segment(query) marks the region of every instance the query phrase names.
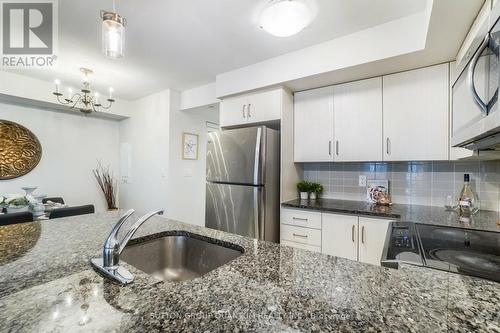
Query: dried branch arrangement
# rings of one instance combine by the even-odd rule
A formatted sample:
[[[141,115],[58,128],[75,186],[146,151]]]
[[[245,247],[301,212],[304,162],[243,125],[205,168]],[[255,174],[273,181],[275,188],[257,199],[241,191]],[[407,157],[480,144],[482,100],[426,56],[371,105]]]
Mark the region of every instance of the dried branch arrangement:
[[[103,167],[100,161],[99,161],[96,169],[92,170],[97,181],[105,197],[107,203],[108,209],[117,209],[116,204],[116,198],[117,182],[114,178],[113,174],[110,170],[110,166]]]

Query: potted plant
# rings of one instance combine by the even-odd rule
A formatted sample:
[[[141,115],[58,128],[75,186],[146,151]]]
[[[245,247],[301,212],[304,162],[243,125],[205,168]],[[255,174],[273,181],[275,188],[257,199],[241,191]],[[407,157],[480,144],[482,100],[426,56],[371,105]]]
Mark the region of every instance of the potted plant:
[[[6,207],[7,213],[27,212],[29,209],[30,202],[30,198],[26,196],[17,194],[19,195],[15,195],[9,196],[4,200]]]
[[[310,193],[310,199],[313,200],[317,199],[322,192],[323,194],[324,189],[323,185],[319,183],[313,183],[311,184]]]
[[[307,181],[304,180],[298,183],[297,184],[297,188],[300,194],[300,199],[303,200],[307,200],[309,196],[310,186],[311,188],[311,183]]]

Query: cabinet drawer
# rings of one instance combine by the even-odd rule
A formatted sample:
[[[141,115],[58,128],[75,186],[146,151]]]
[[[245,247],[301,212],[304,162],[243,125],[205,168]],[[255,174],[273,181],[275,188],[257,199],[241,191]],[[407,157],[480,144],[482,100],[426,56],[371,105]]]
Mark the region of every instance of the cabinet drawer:
[[[321,253],[321,249],[320,247],[311,245],[294,242],[285,240],[282,240],[280,241],[281,245],[284,245],[300,249],[308,250],[310,251],[317,252]]]
[[[282,224],[280,227],[280,231],[281,239],[287,241],[291,241],[293,242],[321,247],[321,230],[305,228]]]
[[[302,210],[290,209],[281,209],[281,223],[284,224],[317,229],[321,229],[321,212],[314,212]]]

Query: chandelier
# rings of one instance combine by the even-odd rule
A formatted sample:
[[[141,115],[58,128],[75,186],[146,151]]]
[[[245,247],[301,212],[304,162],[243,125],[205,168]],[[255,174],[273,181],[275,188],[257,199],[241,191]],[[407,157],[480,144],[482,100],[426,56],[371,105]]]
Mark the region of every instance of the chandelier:
[[[98,112],[104,109],[109,109],[115,101],[112,96],[113,92],[113,88],[109,87],[109,96],[106,100],[108,104],[104,105],[99,102],[99,92],[92,92],[90,85],[88,76],[94,72],[90,69],[86,68],[80,68],[80,70],[83,74],[83,87],[80,92],[74,93],[71,88],[68,88],[68,96],[66,97],[60,91],[60,80],[55,81],[56,88],[54,94],[60,104],[69,106],[72,109],[79,109],[82,113],[89,114],[93,112]]]

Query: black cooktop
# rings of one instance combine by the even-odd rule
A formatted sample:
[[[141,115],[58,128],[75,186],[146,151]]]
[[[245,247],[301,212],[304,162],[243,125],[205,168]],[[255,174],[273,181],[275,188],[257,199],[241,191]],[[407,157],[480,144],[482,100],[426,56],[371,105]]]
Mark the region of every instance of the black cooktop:
[[[416,227],[421,246],[422,254],[425,266],[448,271],[469,275],[476,276],[500,282],[500,233],[447,227],[441,227],[421,224],[417,224]]]
[[[495,281],[500,282],[500,233],[484,231],[402,222],[393,222],[387,237],[382,260],[382,265],[395,268],[402,262],[468,275],[475,276]]]

